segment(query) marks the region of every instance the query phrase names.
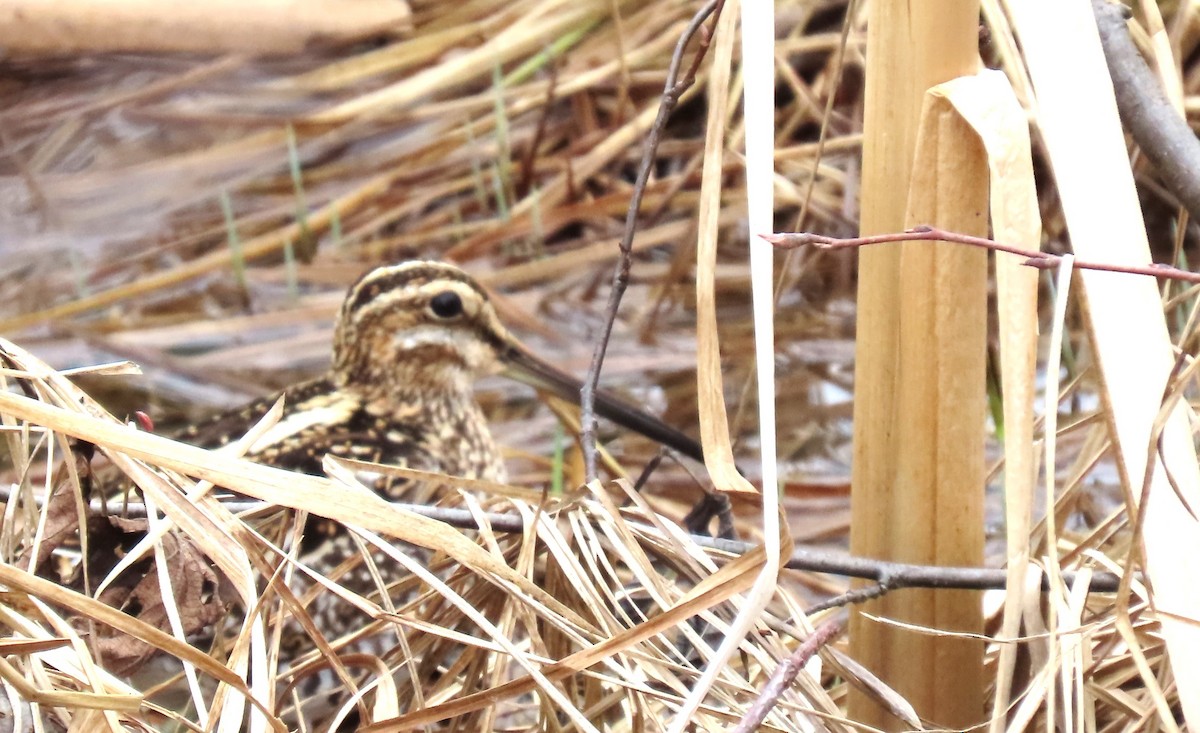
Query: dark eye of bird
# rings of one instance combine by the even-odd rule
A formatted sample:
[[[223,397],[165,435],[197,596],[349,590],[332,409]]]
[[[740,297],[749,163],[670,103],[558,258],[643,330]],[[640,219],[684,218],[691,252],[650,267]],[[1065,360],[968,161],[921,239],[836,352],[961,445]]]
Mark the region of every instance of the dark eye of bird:
[[[463,311],[463,304],[458,294],[452,291],[445,291],[434,296],[430,301],[430,308],[435,315],[441,318],[448,319],[461,315]]]

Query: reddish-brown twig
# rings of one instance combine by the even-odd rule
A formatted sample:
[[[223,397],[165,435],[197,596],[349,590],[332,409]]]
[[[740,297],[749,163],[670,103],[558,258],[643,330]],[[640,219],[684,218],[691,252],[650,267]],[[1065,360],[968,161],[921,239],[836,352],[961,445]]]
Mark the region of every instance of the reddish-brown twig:
[[[779,665],[743,718],[731,733],[749,733],[759,728],[786,688],[791,685],[799,673],[812,657],[843,631],[841,620],[829,620],[816,628],[810,637],[801,644],[792,654]]]
[[[979,247],[1026,257],[1025,265],[1047,270],[1056,266],[1063,260],[1061,256],[1001,243],[994,240],[957,233],[928,226],[919,226],[903,232],[851,238],[838,238],[812,233],[780,233],[760,235],[764,240],[781,249],[791,249],[808,245],[825,249],[851,248],[879,244],[913,241],[941,241]],[[1170,279],[1193,283],[1200,283],[1200,273],[1184,270],[1168,265],[1153,263],[1145,266],[1112,264],[1074,259],[1074,269],[1112,272]]]

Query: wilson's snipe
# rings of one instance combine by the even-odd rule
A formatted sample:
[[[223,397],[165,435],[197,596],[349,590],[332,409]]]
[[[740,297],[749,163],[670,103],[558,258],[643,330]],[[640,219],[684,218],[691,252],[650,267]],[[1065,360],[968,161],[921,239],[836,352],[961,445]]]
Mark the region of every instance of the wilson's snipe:
[[[249,457],[268,464],[318,475],[326,454],[474,478],[503,481],[506,471],[472,387],[478,377],[503,369],[510,376],[575,400],[580,382],[528,353],[502,325],[485,291],[463,271],[447,264],[417,261],[373,269],[350,288],[336,324],[332,369],[326,376],[286,389],[284,414],[249,450]],[[378,569],[373,574],[353,537],[330,522],[308,525],[302,547],[302,562],[324,574],[358,557],[359,565],[338,579],[342,586],[365,596],[378,596],[380,581],[388,585],[400,579]],[[604,393],[596,398],[597,413],[694,458],[702,459],[699,444],[639,409]],[[206,447],[221,446],[241,436],[277,401],[277,395],[187,429],[180,439]],[[360,628],[364,618],[335,595],[326,592],[307,610],[319,631],[331,640]],[[311,640],[294,624],[287,625],[281,654],[290,661],[313,647]],[[381,480],[376,488],[395,498],[403,487]],[[362,642],[356,649],[373,648],[370,638]],[[325,685],[321,677],[309,678],[320,689]]]
[[[472,478],[505,481],[505,467],[472,389],[476,378],[502,369],[511,377],[573,400],[579,395],[580,382],[529,353],[502,325],[485,291],[461,269],[437,262],[415,261],[371,270],[349,289],[336,325],[331,371],[325,376],[284,390],[284,414],[247,452],[259,462],[320,475],[325,454]],[[597,413],[701,461],[700,444],[648,414],[608,394],[597,395]],[[279,399],[277,395],[186,429],[179,439],[205,447],[217,447],[241,436]],[[324,573],[358,553],[354,542],[330,523],[322,522],[306,530],[302,550],[304,562]],[[348,629],[348,620],[334,607],[310,609],[325,634],[337,634]],[[374,592],[377,584],[362,566],[340,582],[365,596]],[[379,479],[376,488],[394,499],[407,487],[401,482]]]
[[[248,449],[249,458],[273,465],[319,475],[325,454],[474,478],[504,481],[505,469],[472,388],[475,380],[502,367],[510,377],[576,400],[581,383],[529,353],[501,323],[485,291],[463,271],[451,265],[425,260],[372,269],[350,288],[337,321],[331,371],[325,376],[284,390],[285,408],[281,420]],[[597,413],[689,456],[703,460],[699,443],[646,413],[608,394],[599,394],[596,401]],[[204,447],[218,447],[244,434],[278,400],[278,394],[184,430],[179,439]]]

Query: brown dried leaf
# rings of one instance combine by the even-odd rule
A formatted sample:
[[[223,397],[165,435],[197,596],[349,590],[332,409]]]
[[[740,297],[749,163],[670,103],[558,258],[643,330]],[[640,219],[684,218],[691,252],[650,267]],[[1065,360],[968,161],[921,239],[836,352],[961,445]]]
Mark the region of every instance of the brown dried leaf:
[[[227,605],[219,590],[219,578],[206,558],[188,538],[173,533],[164,536],[162,556],[166,556],[171,584],[185,635],[191,635],[206,629],[227,613]],[[171,631],[163,600],[163,594],[157,570],[149,563],[137,566],[144,569],[141,579],[135,584],[112,585],[101,594],[99,600],[167,633]],[[105,659],[118,674],[127,673],[156,653],[157,648],[124,634],[100,626],[95,637],[94,647],[98,655]],[[110,517],[112,525],[126,533],[144,533],[147,529],[147,520]]]
[[[43,566],[55,550],[67,545],[78,546],[78,518],[76,498],[73,489],[67,481],[61,481],[55,487],[45,510],[47,516],[40,544],[36,545],[37,553],[33,566],[39,574],[44,574]],[[30,545],[20,551],[15,561],[19,565],[28,566],[30,557],[36,546]],[[87,465],[87,461],[80,461],[78,465],[81,473]]]

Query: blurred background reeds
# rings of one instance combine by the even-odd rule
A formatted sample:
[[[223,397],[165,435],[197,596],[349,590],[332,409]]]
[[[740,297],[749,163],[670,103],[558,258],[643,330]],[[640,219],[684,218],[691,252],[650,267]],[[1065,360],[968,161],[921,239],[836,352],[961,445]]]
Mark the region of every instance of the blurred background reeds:
[[[583,376],[599,329],[644,139],[656,114],[674,45],[703,3],[539,0],[412,3],[362,3],[361,25],[350,24],[351,2],[314,21],[296,22],[283,37],[211,31],[189,15],[182,29],[146,21],[144,37],[86,26],[87,8],[62,11],[84,28],[85,43],[14,30],[0,72],[0,333],[11,343],[5,372],[15,390],[60,409],[38,417],[2,410],[10,452],[6,479],[24,499],[7,503],[3,621],[13,639],[68,639],[49,653],[16,647],[1,673],[14,709],[35,690],[94,694],[33,699],[45,729],[237,729],[253,707],[211,698],[215,679],[245,678],[289,725],[322,731],[337,714],[394,731],[450,720],[458,730],[605,728],[656,731],[688,688],[737,604],[726,599],[753,567],[704,587],[713,567],[689,541],[657,524],[656,513],[679,520],[703,497],[708,481],[700,465],[666,460],[639,494],[610,483],[586,489],[573,433],[525,387],[489,377],[477,389],[522,494],[494,496],[486,508],[533,520],[545,486],[567,488],[549,504],[562,513],[521,534],[444,528],[424,539],[397,531],[392,538],[457,547],[450,534],[483,548],[434,554],[432,577],[412,581],[403,609],[376,598],[359,612],[391,640],[389,654],[349,660],[329,686],[354,678],[367,703],[341,698],[313,719],[284,709],[312,690],[287,689],[287,664],[253,658],[255,644],[271,649],[268,614],[298,615],[270,578],[281,563],[245,530],[259,521],[207,505],[164,507],[162,498],[190,490],[200,458],[157,442],[127,456],[154,468],[147,478],[111,456],[129,450],[89,400],[125,423],[143,412],[160,434],[324,371],[329,363],[333,318],[349,283],[372,266],[422,257],[456,262],[491,290],[503,321],[534,351],[566,371]],[[96,626],[118,624],[87,603],[101,575],[76,588],[78,596],[48,597],[30,572],[33,542],[51,542],[43,495],[54,485],[80,486],[74,463],[59,464],[80,429],[159,506],[170,526],[201,534],[194,548],[240,589],[229,594],[231,646],[191,660],[175,645],[167,651],[198,668],[198,681],[168,687],[107,664]],[[848,549],[858,254],[808,248],[777,255],[776,357],[780,475],[788,528],[798,547],[840,551]],[[619,309],[601,383],[696,436],[695,222],[704,150],[707,60],[665,128],[638,219],[631,283]],[[774,228],[849,237],[858,234],[868,1],[778,0]],[[1031,643],[1018,657],[1012,724],[1121,731],[1183,724],[1174,683],[1148,593],[1136,581],[1133,594],[1031,596],[1030,619],[1057,605],[1071,626],[1069,664]],[[1081,313],[1067,309],[1057,451],[1057,554],[1063,568],[1137,569],[1126,496],[1105,435],[1102,395]],[[739,463],[751,482],[759,482],[750,289],[738,93],[730,96],[716,283],[727,405]],[[700,714],[707,729],[729,726],[745,712],[775,665],[810,631],[803,609],[849,589],[845,577],[787,569],[767,620]],[[768,724],[784,730],[852,729],[844,710],[849,685],[879,688],[828,654],[824,665],[789,694]],[[1133,167],[1154,259],[1186,267],[1195,246],[1195,226],[1137,152]],[[376,510],[329,482],[296,499],[287,475],[258,475],[229,458],[224,487],[347,522]],[[1181,71],[1184,108],[1200,111],[1200,18],[1191,3],[1159,3]],[[1013,74],[1021,103],[1031,102],[1005,7],[985,0],[978,37],[983,62]],[[986,564],[1000,568],[1006,558],[998,407],[989,413]],[[1035,123],[1034,156],[1046,251],[1067,252],[1066,223]],[[723,596],[701,620],[639,639],[621,636],[698,590]],[[602,424],[601,438],[631,479],[657,454],[657,445]],[[1189,350],[1193,290],[1172,284],[1161,287],[1174,340]],[[288,17],[262,19],[237,3],[213,4],[215,27],[287,27]],[[609,639],[612,655],[586,672],[548,665]],[[741,537],[758,540],[757,500],[732,497]],[[1003,590],[983,596],[987,633],[998,631]],[[1052,275],[1040,279],[1042,333],[1050,333]],[[59,377],[46,372],[126,361],[139,366]],[[231,539],[254,548],[222,565],[217,547]],[[0,2],[0,17],[34,16],[29,3]],[[1029,542],[1037,557],[1046,534],[1041,512]],[[1001,644],[988,644],[984,672],[992,680]],[[551,681],[501,686],[540,668]],[[501,559],[546,598],[487,561]],[[157,647],[132,620],[117,628]],[[163,559],[178,552],[160,542],[143,550]],[[318,500],[321,490],[346,503],[336,511]],[[363,557],[384,553],[365,538]],[[206,602],[177,611],[211,612]]]

